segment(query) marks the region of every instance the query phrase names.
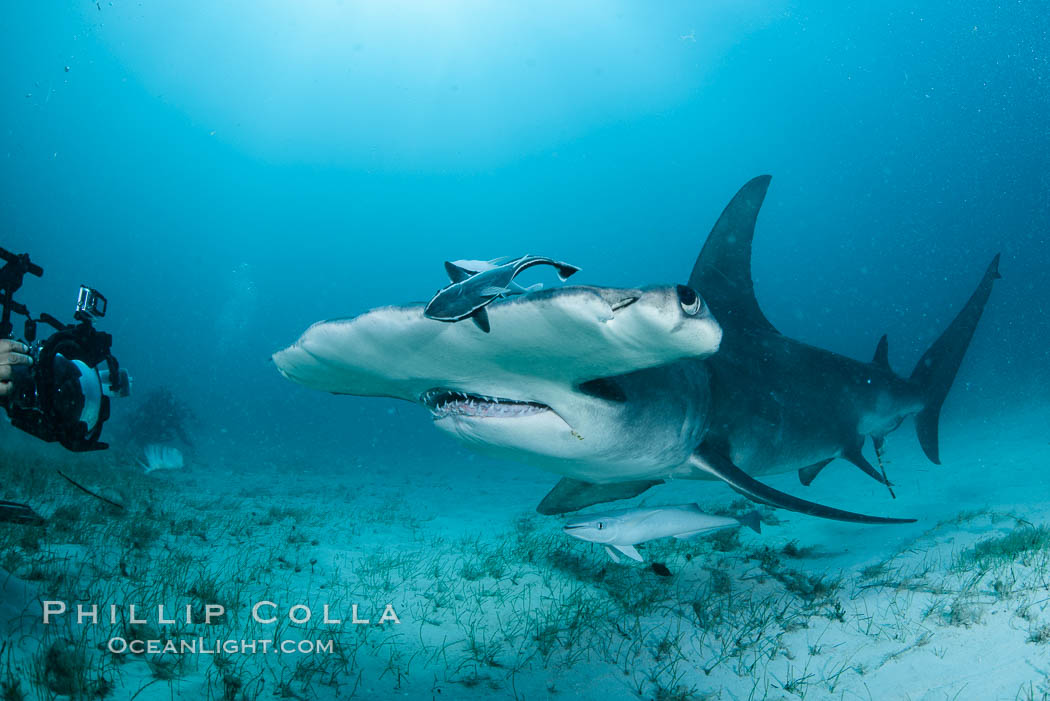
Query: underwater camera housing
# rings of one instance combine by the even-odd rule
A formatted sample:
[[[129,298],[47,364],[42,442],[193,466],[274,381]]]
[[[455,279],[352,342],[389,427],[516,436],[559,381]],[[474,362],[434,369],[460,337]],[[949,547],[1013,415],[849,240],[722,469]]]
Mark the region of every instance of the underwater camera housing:
[[[71,451],[79,452],[105,449],[109,446],[99,440],[103,424],[109,419],[109,397],[124,397],[130,393],[131,378],[111,353],[112,335],[94,329],[93,320],[105,316],[107,299],[93,288],[81,286],[74,317],[78,323],[67,325],[47,313],[33,318],[26,307],[13,299],[14,293],[20,288],[25,275],[42,276],[44,270],[30,261],[28,254],[13,254],[0,247],[0,258],[5,262],[0,271],[0,338],[12,338],[11,313],[26,317],[24,335],[33,363],[28,366],[13,366],[12,392],[0,402],[14,426],[47,442],[58,442]],[[41,342],[36,339],[37,323],[46,323],[56,331]]]

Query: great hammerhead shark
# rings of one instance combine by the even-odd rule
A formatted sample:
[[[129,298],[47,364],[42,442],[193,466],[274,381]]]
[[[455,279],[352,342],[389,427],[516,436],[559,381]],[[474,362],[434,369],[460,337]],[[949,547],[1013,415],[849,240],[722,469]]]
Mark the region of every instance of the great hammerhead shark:
[[[885,437],[913,415],[920,443],[929,459],[938,463],[938,417],[998,275],[998,255],[992,260],[974,294],[906,379],[890,371],[884,337],[871,363],[864,363],[780,335],[759,309],[751,276],[751,252],[756,220],[771,179],[763,175],[747,183],[723,210],[684,285],[627,289],[574,286],[531,292],[493,301],[487,308],[496,329],[489,335],[472,325],[442,323],[424,318],[421,304],[376,309],[354,318],[321,322],[310,327],[294,345],[273,355],[283,375],[306,386],[341,394],[393,397],[421,404],[431,412],[436,426],[482,452],[535,464],[564,476],[537,508],[543,514],[565,513],[598,503],[632,497],[668,479],[719,479],[754,501],[825,518],[868,523],[902,523],[911,519],[869,516],[807,501],[774,489],[755,478],[764,474],[796,470],[807,485],[828,462],[842,457],[885,484],[887,479],[861,455],[869,435],[880,452]]]

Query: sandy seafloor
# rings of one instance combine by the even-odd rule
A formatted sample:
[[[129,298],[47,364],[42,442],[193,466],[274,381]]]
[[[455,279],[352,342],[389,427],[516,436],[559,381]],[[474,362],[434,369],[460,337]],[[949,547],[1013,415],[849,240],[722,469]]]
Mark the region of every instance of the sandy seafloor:
[[[665,563],[673,576],[661,577],[643,565],[611,563],[599,546],[569,539],[560,532],[561,519],[537,516],[533,508],[558,478],[534,468],[474,457],[449,466],[441,454],[422,464],[402,464],[393,445],[386,464],[363,464],[353,457],[313,467],[292,456],[194,457],[183,471],[145,475],[120,451],[74,458],[3,428],[3,498],[29,501],[49,520],[46,527],[2,526],[0,565],[6,572],[2,611],[26,610],[29,618],[9,630],[0,649],[0,698],[227,699],[255,698],[792,699],[1026,699],[1050,697],[1050,495],[1050,415],[1043,406],[982,419],[949,405],[940,432],[943,466],[932,465],[921,455],[909,421],[888,440],[889,468],[897,499],[846,462],[836,461],[807,489],[791,473],[768,478],[773,485],[809,499],[869,513],[918,517],[915,525],[871,527],[837,523],[768,509],[762,535],[734,530],[706,539],[652,543],[639,549],[647,558]],[[143,606],[224,603],[231,614],[219,625],[110,625],[40,624],[32,596],[48,599]],[[329,654],[114,655],[98,648],[115,635],[173,639],[197,637],[332,640]],[[698,502],[707,508],[749,508],[721,484],[675,481],[633,501],[648,504]],[[258,625],[249,621],[248,606],[262,600],[331,608],[343,625]],[[53,472],[56,467],[128,506],[123,515],[76,491]],[[347,625],[352,604],[374,621],[388,602],[402,623]]]

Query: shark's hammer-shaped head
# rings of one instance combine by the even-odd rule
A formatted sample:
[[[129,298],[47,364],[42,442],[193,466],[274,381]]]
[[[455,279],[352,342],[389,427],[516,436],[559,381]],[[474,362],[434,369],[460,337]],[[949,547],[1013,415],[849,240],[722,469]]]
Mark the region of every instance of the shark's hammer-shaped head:
[[[353,318],[321,322],[310,327],[295,344],[272,357],[284,376],[308,387],[340,394],[393,397],[421,404],[431,412],[436,426],[478,449],[536,462],[582,459],[591,451],[603,449],[597,433],[610,431],[623,404],[610,378],[716,352],[721,341],[721,329],[697,293],[689,287],[672,285],[630,289],[573,286],[533,292],[494,302],[488,307],[493,329],[488,335],[470,323],[444,323],[424,318],[422,305],[378,308]]]

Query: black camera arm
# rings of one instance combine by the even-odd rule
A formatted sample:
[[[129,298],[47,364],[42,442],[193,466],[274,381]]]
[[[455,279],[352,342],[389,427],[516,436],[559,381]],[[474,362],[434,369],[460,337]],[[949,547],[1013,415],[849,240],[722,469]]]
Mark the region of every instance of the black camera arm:
[[[28,254],[14,254],[0,247],[0,258],[5,262],[0,271],[0,305],[2,309],[0,316],[0,339],[12,337],[13,327],[10,318],[12,312],[25,316],[29,321],[30,317],[28,309],[13,299],[13,294],[20,289],[25,275],[30,274],[41,278],[43,274],[43,269],[31,261]]]

